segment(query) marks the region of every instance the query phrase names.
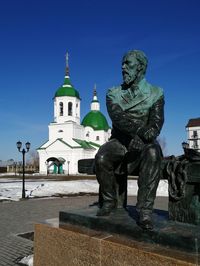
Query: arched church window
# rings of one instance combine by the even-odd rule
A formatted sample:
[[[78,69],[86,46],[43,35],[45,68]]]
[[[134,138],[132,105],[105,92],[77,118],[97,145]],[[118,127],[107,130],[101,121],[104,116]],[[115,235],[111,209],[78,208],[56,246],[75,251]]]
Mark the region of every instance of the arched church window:
[[[96,141],[99,141],[100,140],[99,136],[96,136]]]
[[[78,103],[76,103],[76,116],[78,116]]]
[[[89,137],[90,134],[89,131],[86,133],[86,137]]]
[[[63,116],[63,102],[61,102],[59,103],[60,111],[60,116]]]
[[[72,116],[72,102],[69,102],[68,105],[68,115],[71,116]]]

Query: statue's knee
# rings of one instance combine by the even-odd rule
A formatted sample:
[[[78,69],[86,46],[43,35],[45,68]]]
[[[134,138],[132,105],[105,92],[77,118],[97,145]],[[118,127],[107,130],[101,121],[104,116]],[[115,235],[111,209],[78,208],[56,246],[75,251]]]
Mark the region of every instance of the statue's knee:
[[[105,164],[106,160],[105,155],[103,154],[99,154],[97,153],[95,157],[95,165],[96,167],[100,167]]]

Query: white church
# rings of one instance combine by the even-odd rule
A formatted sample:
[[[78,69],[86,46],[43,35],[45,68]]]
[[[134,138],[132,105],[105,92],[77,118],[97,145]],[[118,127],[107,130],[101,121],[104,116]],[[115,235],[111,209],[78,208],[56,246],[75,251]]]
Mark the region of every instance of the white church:
[[[40,147],[37,150],[39,154],[39,168],[40,174],[46,174],[50,173],[57,174],[78,174],[78,161],[82,159],[93,159],[99,148],[99,147],[109,139],[111,132],[111,130],[105,117],[100,111],[100,104],[97,98],[96,87],[94,89],[93,98],[91,104],[91,110],[83,119],[81,123],[80,122],[81,99],[79,93],[71,83],[69,74],[68,53],[66,56],[66,74],[64,80],[64,84],[56,90],[54,98],[54,121],[49,124],[49,139]]]

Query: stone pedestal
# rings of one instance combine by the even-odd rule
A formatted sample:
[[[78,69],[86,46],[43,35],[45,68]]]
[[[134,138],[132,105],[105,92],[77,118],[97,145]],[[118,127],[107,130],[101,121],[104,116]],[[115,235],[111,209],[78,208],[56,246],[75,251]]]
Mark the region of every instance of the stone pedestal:
[[[63,228],[57,228],[42,224],[37,224],[35,228],[34,259],[34,266],[70,266],[77,265],[88,266],[92,265],[107,266],[119,266],[123,265],[130,266],[134,265],[137,266],[163,266],[167,265],[170,266],[175,265],[177,266],[196,265],[195,258],[193,255],[182,252],[176,251],[158,246],[157,245],[144,243],[128,239],[128,238],[97,231],[78,226],[65,225]]]
[[[197,231],[192,231],[192,227],[187,225],[183,226],[172,222],[168,223],[165,218],[165,213],[154,213],[155,230],[151,232],[142,231],[137,225],[131,214],[131,207],[129,213],[121,210],[109,217],[96,217],[97,207],[92,207],[84,209],[67,211],[60,213],[59,225],[54,227],[46,224],[39,224],[35,226],[34,249],[34,266],[68,266],[79,265],[88,266],[92,265],[111,266],[130,266],[134,265],[139,266],[147,265],[151,266],[180,265],[198,265],[199,235],[199,230],[195,227]],[[179,247],[183,250],[178,250],[175,246]],[[197,241],[195,246],[194,237]]]

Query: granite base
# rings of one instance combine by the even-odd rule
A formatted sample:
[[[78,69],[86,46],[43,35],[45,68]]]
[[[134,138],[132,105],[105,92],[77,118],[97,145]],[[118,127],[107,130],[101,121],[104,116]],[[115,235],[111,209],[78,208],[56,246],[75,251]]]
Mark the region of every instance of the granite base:
[[[104,266],[144,266],[142,265],[151,266],[191,266],[198,265],[194,256],[190,254],[161,247],[157,245],[131,240],[123,236],[116,235],[85,228],[85,227],[66,224],[60,228],[53,227],[43,224],[37,224],[35,228],[34,255],[34,266],[75,266],[79,265],[84,266],[97,266],[95,265]]]
[[[134,240],[140,241],[144,241],[148,243],[157,244],[167,247],[174,248],[176,249],[195,253],[200,250],[200,226],[171,221],[169,220],[167,211],[155,210],[153,214],[154,230],[150,231],[145,231],[140,228],[137,224],[137,219],[138,219],[136,210],[134,206],[128,206],[126,212],[124,208],[115,210],[110,216],[104,217],[97,217],[96,214],[98,208],[95,206],[82,209],[78,210],[74,210],[62,211],[59,218],[60,225],[67,223],[75,225],[84,226],[91,229],[107,232],[113,234],[119,234]]]
[[[200,260],[198,252],[199,248],[199,227],[178,223],[172,222],[168,220],[167,212],[161,211],[155,211],[153,216],[155,227],[154,231],[148,232],[144,231],[136,224],[136,212],[134,207],[129,206],[128,211],[118,210],[109,217],[96,217],[97,206],[79,210],[73,210],[60,213],[59,225],[55,226],[44,224],[38,224],[35,226],[34,249],[34,266],[66,266],[81,265],[86,266],[94,265],[109,266],[122,265],[130,266],[134,265],[141,266],[145,265],[150,266],[193,265],[199,265]],[[180,247],[176,246],[182,242]]]

